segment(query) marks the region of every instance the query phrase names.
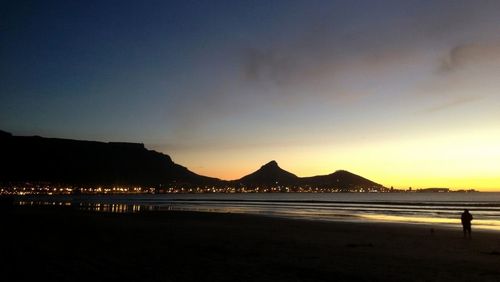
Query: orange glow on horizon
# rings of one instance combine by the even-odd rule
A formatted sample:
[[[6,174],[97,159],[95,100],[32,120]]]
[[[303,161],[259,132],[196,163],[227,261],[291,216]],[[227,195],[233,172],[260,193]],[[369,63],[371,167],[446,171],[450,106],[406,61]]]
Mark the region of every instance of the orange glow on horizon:
[[[302,177],[329,174],[341,169],[346,170],[388,187],[403,189],[433,188],[438,187],[454,189],[475,189],[481,191],[500,191],[500,143],[500,131],[492,131],[487,128],[473,130],[444,132],[428,137],[419,133],[397,140],[389,138],[373,142],[355,142],[339,144],[322,144],[315,146],[265,147],[266,148],[233,149],[191,152],[187,154],[181,154],[175,161],[190,168],[197,173],[226,180],[235,180],[253,172],[269,161],[276,160],[281,168]],[[208,160],[200,165],[200,159]]]

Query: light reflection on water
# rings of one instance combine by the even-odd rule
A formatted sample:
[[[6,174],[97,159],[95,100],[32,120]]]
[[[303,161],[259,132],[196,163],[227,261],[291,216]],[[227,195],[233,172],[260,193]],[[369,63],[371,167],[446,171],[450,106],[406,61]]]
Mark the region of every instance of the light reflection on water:
[[[269,194],[261,195],[215,194],[205,195],[201,194],[167,195],[113,196],[97,197],[85,196],[33,197],[24,197],[19,199],[18,205],[34,205],[67,206],[78,209],[100,212],[121,213],[128,213],[148,211],[189,211],[256,214],[268,216],[316,220],[339,221],[374,222],[390,222],[416,224],[425,224],[460,228],[460,215],[464,208],[468,208],[474,216],[473,228],[500,231],[500,193],[455,194],[443,195],[430,194],[424,195],[410,195],[378,194],[374,195],[344,194],[333,194]]]

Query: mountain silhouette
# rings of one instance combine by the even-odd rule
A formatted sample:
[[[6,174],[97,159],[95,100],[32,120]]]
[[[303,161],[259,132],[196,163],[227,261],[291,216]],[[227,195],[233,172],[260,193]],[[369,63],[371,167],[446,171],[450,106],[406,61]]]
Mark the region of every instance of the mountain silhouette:
[[[226,181],[215,178],[199,175],[180,165],[173,162],[170,156],[148,149],[141,143],[107,142],[85,141],[34,136],[14,136],[7,132],[0,130],[0,183],[17,182],[45,182],[53,184],[88,185],[133,185],[157,187],[165,187],[170,186],[191,188],[207,186],[214,187],[225,187],[235,185],[239,187],[277,186],[326,188],[338,191],[357,191],[361,188],[381,191],[386,187],[348,171],[339,170],[331,174],[308,177],[301,177],[280,168],[277,162],[273,160],[264,165],[256,171],[237,180]]]
[[[331,174],[327,175],[322,175],[309,177],[305,177],[301,178],[302,183],[314,187],[324,188],[333,187],[340,190],[348,191],[353,190],[360,187],[367,188],[371,188],[377,190],[382,190],[384,187],[381,185],[365,178],[347,171],[343,170],[338,170]]]
[[[0,135],[0,182],[33,181],[66,184],[95,185],[151,185],[156,187],[164,185],[195,185],[199,186],[220,184],[221,180],[196,174],[184,167],[173,162],[170,156],[155,151],[147,150],[142,143],[107,142],[84,141],[53,138],[14,136],[2,131]]]
[[[273,160],[266,164],[256,171],[248,175],[247,175],[236,181],[238,183],[249,186],[260,185],[289,185],[298,183],[300,179],[296,175],[282,169],[278,166],[277,162]]]
[[[369,188],[372,190],[385,190],[384,186],[362,177],[344,170],[340,170],[328,175],[322,175],[310,177],[299,177],[294,174],[280,168],[277,162],[273,160],[263,166],[258,170],[235,181],[237,183],[247,186],[272,186],[283,185],[299,187],[300,186],[306,186],[318,188],[331,188],[340,191],[351,191],[356,190],[359,188]]]

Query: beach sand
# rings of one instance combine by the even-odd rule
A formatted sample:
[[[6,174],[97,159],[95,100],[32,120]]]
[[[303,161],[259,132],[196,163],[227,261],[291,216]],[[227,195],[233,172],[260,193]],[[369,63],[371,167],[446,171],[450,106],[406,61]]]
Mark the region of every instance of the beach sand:
[[[394,224],[327,222],[282,219],[249,215],[184,212],[149,212],[117,214],[80,211],[69,208],[35,207],[16,207],[11,210],[1,212],[1,281],[45,280],[50,281],[277,281],[500,281],[500,233],[474,231],[472,240],[464,239],[460,229],[436,229],[432,233],[429,226]]]

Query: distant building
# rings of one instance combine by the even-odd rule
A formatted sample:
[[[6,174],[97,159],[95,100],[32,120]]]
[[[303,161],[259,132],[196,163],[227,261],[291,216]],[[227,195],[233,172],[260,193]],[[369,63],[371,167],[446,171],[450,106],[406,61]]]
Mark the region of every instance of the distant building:
[[[417,192],[422,192],[439,193],[445,193],[450,192],[450,189],[448,188],[426,188],[424,189],[418,189]]]

